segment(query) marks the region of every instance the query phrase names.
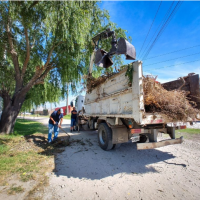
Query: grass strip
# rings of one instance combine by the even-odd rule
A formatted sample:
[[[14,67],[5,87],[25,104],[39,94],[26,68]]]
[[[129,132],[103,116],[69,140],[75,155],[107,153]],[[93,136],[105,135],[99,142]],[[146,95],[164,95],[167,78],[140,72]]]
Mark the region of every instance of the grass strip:
[[[12,185],[7,192],[8,192],[9,195],[15,195],[13,194],[24,192],[24,188],[21,186],[16,186]]]
[[[180,129],[175,131],[178,132],[183,133],[194,134],[200,134],[200,129],[196,129],[188,128],[186,129]]]
[[[66,119],[69,119],[70,121],[71,117],[71,114],[67,115],[66,115],[62,118]]]
[[[24,119],[17,119],[17,121],[14,128],[14,132],[13,135],[15,136],[19,135],[17,136],[22,136],[34,134],[38,133],[47,134],[48,132],[48,130],[46,126],[42,125],[42,124],[35,121],[32,121]]]
[[[50,167],[51,161],[47,158],[52,158],[58,150],[56,147],[52,146],[47,143],[47,138],[48,128],[40,123],[33,121],[22,119],[17,119],[14,130],[14,133],[9,135],[0,135],[0,186],[4,182],[8,176],[15,174],[19,175],[19,176],[22,181],[26,181],[34,179],[34,173],[43,173]]]

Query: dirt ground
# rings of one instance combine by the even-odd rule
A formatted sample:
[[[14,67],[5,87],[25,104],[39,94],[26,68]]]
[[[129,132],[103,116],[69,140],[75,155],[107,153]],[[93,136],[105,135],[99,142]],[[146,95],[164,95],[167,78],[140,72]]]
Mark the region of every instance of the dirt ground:
[[[52,200],[57,199],[61,200],[68,199],[79,199],[83,200],[90,199],[114,200],[125,199],[153,200],[158,199],[180,199],[199,200],[200,192],[200,140],[185,140],[181,145],[173,145],[151,150],[143,150],[137,151],[135,143],[130,143],[122,144],[120,148],[112,151],[104,151],[98,146],[97,131],[81,131],[80,133],[76,132],[70,133],[71,137],[70,139],[71,143],[70,146],[65,147],[65,151],[59,154],[55,158],[55,168],[53,172],[47,173],[49,180],[49,185],[45,187],[41,195],[43,200]],[[69,120],[64,120],[63,127],[65,131],[69,132]],[[39,121],[47,125],[47,119],[36,119]],[[61,132],[60,135],[64,136],[66,134]],[[7,200],[12,199],[9,196]],[[161,135],[160,139],[163,139]]]

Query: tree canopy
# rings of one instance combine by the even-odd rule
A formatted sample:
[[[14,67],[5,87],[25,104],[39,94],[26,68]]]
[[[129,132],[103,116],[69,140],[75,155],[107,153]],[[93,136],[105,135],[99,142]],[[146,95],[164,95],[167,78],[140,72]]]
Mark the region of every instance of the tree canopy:
[[[47,101],[54,102],[65,95],[66,91],[66,83],[70,83],[74,90],[80,80],[82,75],[87,73],[91,54],[93,47],[91,43],[91,38],[96,34],[104,30],[109,27],[115,30],[117,37],[122,37],[126,38],[125,31],[120,28],[116,28],[116,24],[112,23],[106,10],[101,10],[97,2],[93,1],[27,1],[0,1],[0,66],[0,95],[3,99],[4,104],[4,108],[9,105],[14,105],[14,102],[20,95],[21,99],[20,108],[24,101],[27,106],[34,104],[38,105]],[[118,56],[114,61],[119,64],[121,62]],[[105,41],[104,44],[107,49],[110,41]],[[96,73],[99,73],[100,69],[96,69]]]

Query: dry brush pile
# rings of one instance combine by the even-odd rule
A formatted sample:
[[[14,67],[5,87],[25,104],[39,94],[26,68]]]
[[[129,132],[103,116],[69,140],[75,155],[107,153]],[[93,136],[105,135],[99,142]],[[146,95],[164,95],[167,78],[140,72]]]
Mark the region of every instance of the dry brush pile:
[[[147,76],[143,78],[144,100],[145,108],[146,112],[158,112],[166,116],[167,119],[171,121],[187,121],[188,117],[192,119],[196,119],[198,112],[199,114],[199,110],[195,108],[196,104],[196,103],[189,100],[188,95],[190,93],[182,90],[175,90],[169,91],[163,88],[163,87],[160,83],[156,82],[154,78],[152,77]]]
[[[117,73],[114,72],[112,73],[108,73],[97,78],[92,77],[94,76],[89,76],[85,75],[83,78],[86,80],[86,84],[87,92],[89,93],[93,92],[91,91],[98,86],[103,83],[109,78],[113,75]]]

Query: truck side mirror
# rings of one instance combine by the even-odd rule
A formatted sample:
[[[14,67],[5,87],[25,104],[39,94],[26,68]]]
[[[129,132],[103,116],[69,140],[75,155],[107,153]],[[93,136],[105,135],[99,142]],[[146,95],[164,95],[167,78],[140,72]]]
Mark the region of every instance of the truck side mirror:
[[[70,104],[71,107],[73,107],[73,101],[71,101]]]

